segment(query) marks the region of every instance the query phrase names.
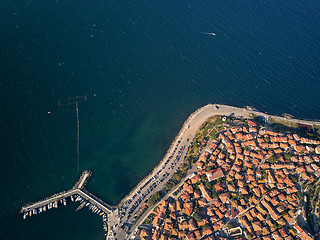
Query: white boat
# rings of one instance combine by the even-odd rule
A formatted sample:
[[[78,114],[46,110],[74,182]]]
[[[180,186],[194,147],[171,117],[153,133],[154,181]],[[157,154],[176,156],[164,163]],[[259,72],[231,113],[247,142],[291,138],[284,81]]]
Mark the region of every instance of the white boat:
[[[211,33],[207,32],[203,32],[203,34],[215,36],[216,34],[212,32]],[[187,128],[191,127],[190,126],[189,124]]]

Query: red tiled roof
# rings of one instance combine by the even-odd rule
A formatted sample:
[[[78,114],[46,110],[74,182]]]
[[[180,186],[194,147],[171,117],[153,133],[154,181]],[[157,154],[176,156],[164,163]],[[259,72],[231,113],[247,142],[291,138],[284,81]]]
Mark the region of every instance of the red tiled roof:
[[[224,175],[221,169],[219,168],[215,169],[214,169],[208,172],[206,172],[206,175],[209,182],[210,182],[219,178],[223,177]]]

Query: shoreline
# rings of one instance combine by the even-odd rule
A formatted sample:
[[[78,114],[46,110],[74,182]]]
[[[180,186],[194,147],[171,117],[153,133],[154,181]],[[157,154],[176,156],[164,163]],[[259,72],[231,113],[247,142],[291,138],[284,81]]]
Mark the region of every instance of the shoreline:
[[[266,123],[270,125],[270,119],[275,119],[285,122],[280,124],[294,123],[297,124],[302,124],[302,126],[297,125],[299,128],[312,126],[313,130],[315,125],[320,132],[320,122],[315,120],[305,120],[288,117],[277,116],[264,113],[250,107],[237,107],[219,104],[208,104],[201,107],[189,115],[182,125],[178,133],[177,133],[164,156],[152,170],[152,171],[141,180],[138,183],[117,205],[110,205],[99,198],[98,200],[110,208],[110,212],[106,211],[107,219],[102,220],[107,222],[108,226],[107,230],[106,238],[114,239],[114,235],[120,240],[126,239],[136,231],[138,224],[141,220],[140,216],[136,218],[144,205],[148,203],[148,199],[154,194],[164,187],[167,182],[180,167],[183,163],[188,152],[189,140],[194,138],[198,130],[210,117],[217,116],[226,116],[238,118],[249,119],[254,116],[263,117]],[[74,185],[73,189],[77,187],[82,188],[86,180],[79,181]],[[93,200],[87,200],[92,202],[96,197],[88,191],[86,191],[88,195],[93,196]],[[125,226],[128,230],[122,231],[126,228],[120,229],[121,222],[121,227]],[[94,201],[93,205],[98,204]]]
[[[190,114],[189,116],[182,125],[182,126],[171,143],[167,151],[164,156],[152,170],[147,176],[143,177],[135,187],[124,197],[123,197],[117,205],[115,205],[115,207],[119,207],[128,199],[130,195],[136,191],[140,186],[145,181],[150,177],[151,177],[153,173],[157,171],[161,164],[162,164],[167,160],[171,153],[175,144],[178,140],[179,138],[186,128],[188,122],[196,115],[205,108],[206,108],[210,105],[208,104],[198,109]]]
[[[182,125],[179,131],[174,138],[164,156],[152,170],[149,174],[142,178],[139,182],[126,196],[121,199],[119,203],[114,206],[118,208],[139,188],[147,179],[153,175],[168,158],[174,147],[176,142],[177,142],[181,135],[186,129],[191,120],[203,111],[211,107],[215,108],[215,106],[218,106],[217,113],[220,108],[228,108],[232,110],[238,111],[240,110],[247,113],[265,117],[266,119],[272,117],[280,120],[287,121],[291,121],[296,123],[316,125],[320,125],[320,120],[311,120],[292,118],[288,118],[276,115],[272,115],[268,113],[261,112],[254,108],[250,110],[246,107],[237,107],[229,105],[208,103],[208,104],[203,106],[192,112]],[[214,114],[208,117],[226,115],[228,114]],[[208,118],[201,123],[201,124],[206,121]],[[236,117],[244,117],[242,116],[235,116]],[[229,115],[232,114],[231,110]]]
[[[298,123],[306,125],[320,126],[320,122],[315,120],[311,121],[272,115],[261,112],[251,107],[237,107],[219,104],[207,104],[190,114],[175,137],[165,155],[147,176],[142,179],[117,205],[117,210],[122,211],[123,217],[119,218],[113,214],[109,215],[110,219],[111,232],[115,232],[119,239],[127,239],[128,235],[131,236],[136,230],[136,223],[128,229],[129,231],[126,236],[121,231],[121,229],[115,228],[120,223],[124,221],[123,225],[135,222],[136,218],[131,215],[137,215],[143,205],[147,203],[147,199],[153,195],[156,191],[154,190],[163,188],[165,183],[170,179],[175,171],[179,169],[179,164],[183,163],[187,152],[181,153],[183,159],[174,160],[176,155],[175,150],[180,148],[181,152],[181,146],[188,146],[188,140],[194,138],[196,133],[203,123],[207,121],[210,117],[217,116],[227,116],[239,118],[249,119],[256,115],[265,119],[266,123],[270,123],[270,119],[275,119],[287,122]],[[151,187],[155,175],[162,179],[160,182],[158,181],[155,188]],[[112,236],[112,233],[108,232],[107,236]],[[169,168],[168,166],[174,164],[174,167]]]

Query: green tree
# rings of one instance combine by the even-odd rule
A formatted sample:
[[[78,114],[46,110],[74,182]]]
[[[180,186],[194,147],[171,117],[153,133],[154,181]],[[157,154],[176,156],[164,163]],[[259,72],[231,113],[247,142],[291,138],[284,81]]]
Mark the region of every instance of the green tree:
[[[218,198],[218,196],[217,192],[213,192],[212,195],[213,198]]]
[[[206,170],[207,172],[212,170],[212,167],[206,167]]]
[[[291,155],[287,153],[288,154],[283,155],[286,157],[284,158],[288,160],[291,159],[292,156]]]
[[[166,182],[164,186],[166,190],[169,190],[175,186],[175,183],[173,181],[170,181]]]
[[[293,182],[295,183],[299,182],[298,181],[296,177],[292,175],[291,177],[290,177]]]
[[[150,207],[154,205],[154,204],[160,200],[160,192],[157,192],[151,196],[148,201],[148,207]]]
[[[201,181],[204,183],[207,181],[205,176],[203,174],[201,177]]]
[[[226,225],[227,228],[229,229],[233,228],[233,224],[230,222],[229,221]]]
[[[196,211],[193,215],[193,217],[196,221],[200,221],[202,219],[199,213],[197,212]]]
[[[212,185],[208,182],[206,180],[205,184],[206,188],[210,190],[212,189]]]
[[[277,156],[274,155],[272,156],[268,159],[268,163],[269,162],[272,164],[277,162],[278,160]]]
[[[182,178],[182,175],[180,171],[176,173],[173,175],[173,178],[178,182],[180,182]]]

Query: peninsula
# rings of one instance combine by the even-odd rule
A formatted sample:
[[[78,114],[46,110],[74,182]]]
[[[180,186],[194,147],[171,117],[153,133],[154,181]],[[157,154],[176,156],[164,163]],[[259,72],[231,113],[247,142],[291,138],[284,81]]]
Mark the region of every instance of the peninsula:
[[[319,231],[318,227],[319,187],[320,165],[319,161],[320,147],[319,135],[320,123],[315,121],[296,120],[288,116],[281,117],[259,112],[249,107],[241,108],[216,104],[209,104],[197,110],[186,120],[165,156],[155,169],[137,185],[117,206],[111,207],[86,190],[74,187],[74,193],[85,191],[86,195],[67,196],[71,198],[76,197],[84,206],[88,206],[105,219],[106,239],[261,239],[313,239]],[[38,206],[44,207],[38,202],[37,209],[31,209],[32,204],[22,207],[23,216],[30,216],[39,210]],[[102,206],[108,206],[108,211],[103,211]]]

